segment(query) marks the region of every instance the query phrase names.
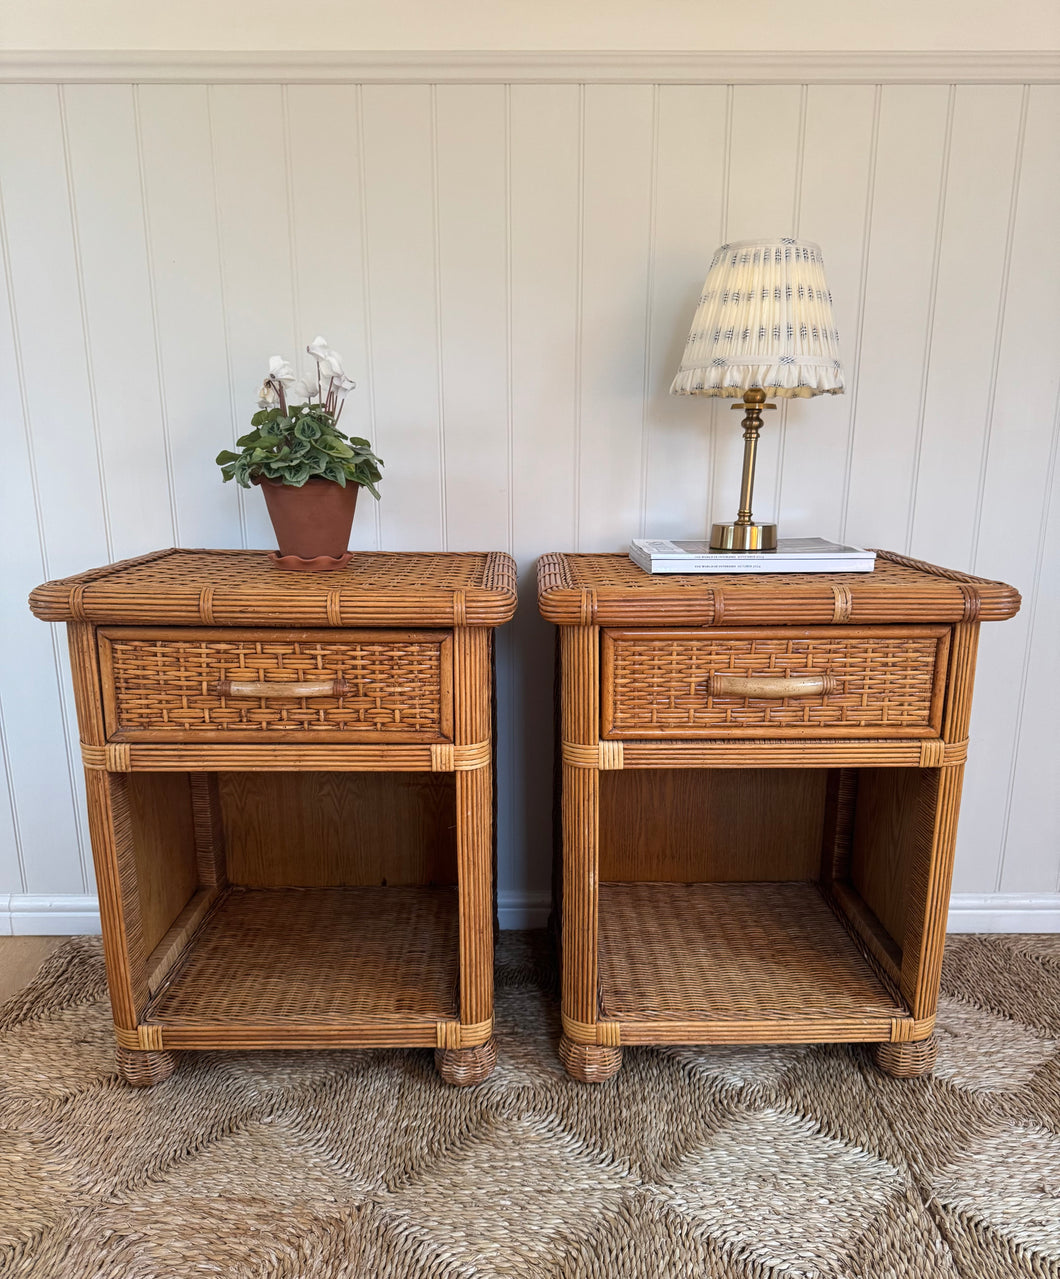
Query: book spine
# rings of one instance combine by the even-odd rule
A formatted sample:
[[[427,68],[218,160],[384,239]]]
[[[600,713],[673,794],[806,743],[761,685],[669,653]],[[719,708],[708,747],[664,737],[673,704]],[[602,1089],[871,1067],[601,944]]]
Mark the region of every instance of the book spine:
[[[721,562],[713,558],[693,557],[685,560],[653,559],[649,567],[647,561],[639,562],[639,566],[650,572],[675,574],[686,573],[717,574],[747,572],[770,573],[783,573],[870,572],[874,567],[874,559],[797,561],[791,560],[754,560],[734,559]]]

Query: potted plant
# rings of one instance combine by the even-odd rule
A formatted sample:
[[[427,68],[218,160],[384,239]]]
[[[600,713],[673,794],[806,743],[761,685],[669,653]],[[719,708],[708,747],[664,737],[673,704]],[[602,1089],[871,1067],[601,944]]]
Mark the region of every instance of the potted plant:
[[[366,439],[346,436],[338,427],[345,399],[355,384],[344,374],[340,357],[318,336],[306,349],[315,361],[316,374],[305,380],[297,377],[291,365],[279,355],[271,358],[269,371],[259,392],[258,410],[251,419],[252,430],[237,440],[238,453],[226,449],[216,456],[225,482],[234,478],[242,487],[261,486],[280,549],[272,558],[280,567],[306,571],[320,571],[342,567],[351,556],[347,549],[359,488],[364,485],[378,501],[381,462]]]

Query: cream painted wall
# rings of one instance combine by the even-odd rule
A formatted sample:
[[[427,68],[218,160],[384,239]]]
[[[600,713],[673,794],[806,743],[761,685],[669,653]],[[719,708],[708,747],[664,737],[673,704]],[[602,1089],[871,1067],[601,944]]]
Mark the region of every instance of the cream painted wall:
[[[1052,0],[1024,0],[1017,4],[991,0],[895,0],[876,5],[857,0],[743,0],[738,4],[709,0],[451,0],[248,0],[180,0],[176,3],[141,0],[1,0],[0,47],[11,50],[455,50],[758,50],[762,49],[868,51],[909,50],[1041,50],[1060,46],[1060,12]]]
[[[246,422],[264,359],[323,331],[345,355],[361,387],[347,411],[388,461],[383,503],[358,511],[357,547],[511,549],[521,562],[522,605],[499,650],[500,888],[509,923],[546,898],[550,863],[551,633],[535,614],[533,563],[547,549],[620,549],[632,534],[701,533],[709,515],[731,510],[739,471],[739,434],[726,411],[666,394],[711,250],[725,237],[799,232],[823,243],[851,378],[847,397],[785,405],[763,441],[758,514],[778,516],[786,532],[849,536],[1016,583],[1025,607],[1013,622],[984,626],[956,887],[982,904],[975,921],[1027,925],[1021,902],[1044,904],[1060,927],[1060,816],[1055,795],[1060,526],[1056,468],[1060,379],[1060,260],[1054,228],[1060,200],[1060,88],[1054,84],[447,84],[0,84],[0,535],[7,552],[0,618],[0,731],[7,802],[0,806],[0,925],[30,931],[81,894],[71,928],[82,927],[93,886],[64,636],[28,615],[24,596],[38,581],[164,545],[269,546],[271,537],[260,497],[220,486],[211,458]]]

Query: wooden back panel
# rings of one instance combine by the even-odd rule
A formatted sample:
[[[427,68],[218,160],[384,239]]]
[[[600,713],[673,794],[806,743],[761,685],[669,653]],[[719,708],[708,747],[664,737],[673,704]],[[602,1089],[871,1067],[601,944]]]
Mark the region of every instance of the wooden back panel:
[[[827,780],[827,770],[766,769],[609,770],[601,773],[600,830],[600,881],[786,881],[819,878]]]
[[[456,882],[456,826],[455,789],[452,774],[390,773],[219,773],[230,883],[252,887],[281,886],[319,887],[377,885],[451,884]]]

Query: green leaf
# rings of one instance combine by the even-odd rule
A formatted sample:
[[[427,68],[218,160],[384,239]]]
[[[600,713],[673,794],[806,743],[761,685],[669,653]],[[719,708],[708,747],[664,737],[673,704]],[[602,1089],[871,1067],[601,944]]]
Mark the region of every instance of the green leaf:
[[[215,461],[220,467],[232,463],[238,460],[239,455],[228,450],[223,450],[216,457]]]
[[[307,441],[317,440],[321,436],[323,428],[318,423],[308,418],[298,422],[294,429],[294,433],[300,440]]]

